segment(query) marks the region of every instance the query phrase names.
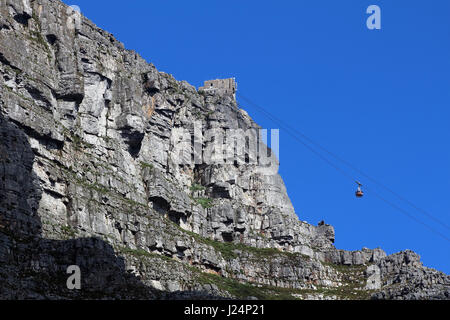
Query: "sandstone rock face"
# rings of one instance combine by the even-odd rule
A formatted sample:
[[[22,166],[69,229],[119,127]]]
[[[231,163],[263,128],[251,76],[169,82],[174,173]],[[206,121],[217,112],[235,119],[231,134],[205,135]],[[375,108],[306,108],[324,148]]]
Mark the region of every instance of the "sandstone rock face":
[[[449,299],[449,276],[421,266],[417,255],[408,251],[387,257],[381,249],[365,249],[351,252],[337,249],[333,246],[335,235],[333,227],[324,223],[314,226],[299,220],[290,201],[281,177],[277,174],[268,174],[250,159],[234,162],[195,162],[174,147],[176,128],[191,133],[200,130],[203,150],[213,149],[214,141],[208,133],[219,134],[235,128],[251,134],[260,128],[243,110],[239,109],[232,94],[199,92],[187,82],[177,81],[170,75],[159,71],[133,51],[126,50],[114,37],[57,0],[0,0],[0,282],[0,298],[64,299],[69,298],[242,298],[240,289],[252,287],[257,298],[269,298],[283,294],[288,298],[321,299],[360,298],[401,299]],[[68,290],[65,283],[68,265],[79,265],[82,271],[82,290]]]

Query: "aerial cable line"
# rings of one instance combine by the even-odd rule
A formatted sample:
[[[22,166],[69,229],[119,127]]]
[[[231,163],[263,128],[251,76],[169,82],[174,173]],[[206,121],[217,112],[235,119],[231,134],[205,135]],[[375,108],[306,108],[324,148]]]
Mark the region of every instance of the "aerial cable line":
[[[252,103],[246,98],[239,94],[243,99],[260,109],[260,112],[264,114],[265,116],[285,130],[289,135],[308,149],[339,172],[343,175],[351,180],[351,181],[356,182],[355,178],[340,167],[336,165],[315,149],[297,136],[293,131],[296,131],[278,119],[270,113],[264,109]],[[239,104],[238,102],[238,106],[242,106]]]
[[[449,238],[440,232],[431,227],[427,224],[423,223],[423,222],[412,215],[402,208],[393,203],[380,195],[380,194],[371,189],[366,187],[366,190],[368,190],[377,197],[384,202],[392,207],[396,209],[416,222],[422,225],[434,233],[435,233],[447,241],[450,242],[450,238]]]
[[[328,154],[344,164],[348,167],[366,178],[389,192],[413,208],[417,210],[421,214],[426,216],[450,231],[450,227],[445,223],[439,219],[435,217],[423,209],[419,207],[412,202],[391,189],[385,185],[379,182],[365,173],[361,170],[347,161],[338,156],[310,138],[308,137],[297,129],[293,128],[287,124],[278,119],[263,108],[254,103],[249,99],[242,95],[241,93],[237,92],[238,95],[244,100],[253,106],[261,112],[272,118],[278,120],[274,122],[282,123],[283,125],[299,135],[312,144],[316,146]]]
[[[252,102],[241,94],[238,95],[256,108],[268,118],[279,125],[281,129],[282,128],[286,130],[288,134],[303,145],[309,150],[315,154],[320,158],[342,174],[353,181],[355,181],[355,179],[343,169],[336,165],[312,147],[303,141],[291,131],[297,132],[298,133],[312,143],[313,143],[331,155],[333,154],[313,141],[307,137],[283,122],[261,107]],[[384,202],[405,215],[416,222],[424,226],[431,231],[435,233],[444,239],[450,242],[449,238],[412,215],[407,211],[386,199],[379,194],[370,189],[374,195]],[[337,156],[333,156],[341,161],[345,162],[346,161],[340,160]],[[374,178],[369,180],[371,180],[375,182]],[[435,217],[433,220],[438,221]],[[349,165],[348,161],[346,165]],[[364,176],[368,176],[365,173]],[[378,184],[382,186],[381,184],[377,183]]]
[[[286,131],[289,135],[308,149],[315,154],[324,161],[348,178],[353,181],[355,181],[355,179],[350,175],[346,172],[337,166],[328,159],[318,152],[316,150],[306,143],[299,138],[287,128],[283,126],[283,124],[279,122],[268,114],[265,116],[267,117],[278,125],[282,128],[286,130]]]

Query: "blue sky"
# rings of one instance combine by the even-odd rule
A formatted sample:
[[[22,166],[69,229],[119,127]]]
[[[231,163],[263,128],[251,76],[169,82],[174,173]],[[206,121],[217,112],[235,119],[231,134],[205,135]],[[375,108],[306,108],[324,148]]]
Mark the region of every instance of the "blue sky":
[[[100,27],[114,34],[129,49],[133,49],[158,68],[198,87],[204,80],[235,76],[241,93],[289,124],[444,222],[450,226],[450,40],[450,0],[359,1],[355,0],[247,1],[238,0],[216,1],[117,1],[72,0],[65,3],[79,6],[84,14]],[[450,243],[381,201],[368,191],[363,199],[354,198],[355,184],[302,146],[280,129],[280,171],[299,218],[315,224],[322,219],[336,227],[336,247],[351,250],[380,247],[389,254],[408,248],[419,253],[425,265],[450,273]],[[360,176],[354,177],[450,238],[449,230],[429,219]],[[365,9],[372,4],[381,6],[382,30],[367,30]],[[280,127],[244,103],[244,108],[264,128]]]

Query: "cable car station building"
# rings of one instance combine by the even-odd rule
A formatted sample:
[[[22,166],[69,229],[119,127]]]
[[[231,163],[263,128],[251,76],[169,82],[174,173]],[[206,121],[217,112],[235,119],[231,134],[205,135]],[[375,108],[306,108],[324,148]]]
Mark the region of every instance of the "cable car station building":
[[[235,78],[229,78],[227,79],[220,79],[210,80],[204,81],[204,86],[200,87],[199,86],[199,90],[214,94],[215,93],[229,94],[233,94],[233,95],[235,99],[235,94],[237,90],[237,84],[235,80]]]

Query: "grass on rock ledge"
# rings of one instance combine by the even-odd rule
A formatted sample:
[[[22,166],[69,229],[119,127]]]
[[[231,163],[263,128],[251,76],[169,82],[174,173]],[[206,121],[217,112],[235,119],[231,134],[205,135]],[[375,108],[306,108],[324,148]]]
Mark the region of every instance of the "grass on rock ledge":
[[[175,226],[184,233],[194,238],[198,242],[213,247],[216,251],[220,252],[225,260],[229,260],[237,258],[240,254],[239,251],[244,251],[252,254],[255,258],[259,259],[264,258],[268,258],[277,255],[285,256],[293,259],[297,258],[301,258],[309,260],[311,257],[298,253],[293,253],[282,251],[278,249],[274,248],[258,248],[239,243],[227,242],[223,242],[211,239],[205,238],[196,233],[186,230],[182,228],[177,224],[170,220],[167,220]]]

